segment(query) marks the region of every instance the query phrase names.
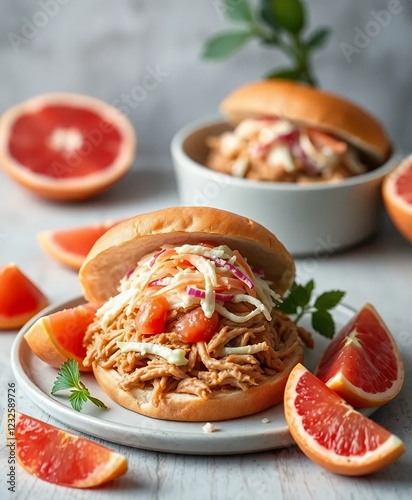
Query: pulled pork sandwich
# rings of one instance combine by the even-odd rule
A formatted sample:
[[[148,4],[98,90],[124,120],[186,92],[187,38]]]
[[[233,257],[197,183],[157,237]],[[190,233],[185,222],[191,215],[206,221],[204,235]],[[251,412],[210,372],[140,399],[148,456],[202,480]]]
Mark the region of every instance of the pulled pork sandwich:
[[[379,166],[388,159],[391,149],[390,141],[384,129],[376,119],[360,107],[341,97],[305,85],[283,80],[265,80],[251,83],[237,89],[222,102],[220,109],[234,128],[208,140],[210,151],[206,166],[216,171],[238,177],[264,181],[289,182],[333,182],[364,173]]]
[[[87,300],[101,305],[86,334],[87,357],[83,363],[92,367],[98,383],[114,401],[140,414],[161,419],[187,421],[224,420],[258,412],[281,401],[289,372],[303,357],[302,337],[307,341],[307,334],[286,316],[276,310],[276,303],[294,281],[295,269],[292,257],[274,235],[260,225],[242,216],[216,209],[200,207],[178,207],[140,215],[118,224],[99,239],[87,257],[80,271],[80,280]]]

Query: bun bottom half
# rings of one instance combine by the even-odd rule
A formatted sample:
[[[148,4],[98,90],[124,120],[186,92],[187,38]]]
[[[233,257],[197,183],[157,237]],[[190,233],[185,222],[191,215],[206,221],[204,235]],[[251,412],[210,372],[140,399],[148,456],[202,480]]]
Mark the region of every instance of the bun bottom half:
[[[95,361],[93,365],[93,371],[99,385],[113,401],[130,410],[149,417],[163,420],[196,422],[207,421],[221,421],[253,414],[275,405],[283,401],[284,391],[289,374],[296,364],[303,361],[303,348],[299,343],[296,348],[290,355],[283,359],[285,366],[284,370],[269,378],[264,382],[245,391],[239,389],[228,392],[215,392],[206,400],[194,395],[181,393],[167,393],[161,399],[157,407],[152,404],[152,390],[135,388],[127,391],[120,388],[121,376],[113,369],[108,370],[103,368]]]

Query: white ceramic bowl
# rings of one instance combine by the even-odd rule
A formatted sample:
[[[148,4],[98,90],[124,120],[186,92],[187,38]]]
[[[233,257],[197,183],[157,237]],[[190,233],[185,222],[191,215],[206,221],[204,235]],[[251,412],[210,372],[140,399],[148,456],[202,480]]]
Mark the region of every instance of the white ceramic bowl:
[[[341,182],[331,184],[323,183],[299,185],[292,183],[281,183],[254,181],[218,173],[209,169],[204,166],[208,151],[206,139],[230,129],[230,125],[225,122],[215,121],[191,123],[176,133],[171,144],[171,150],[180,198],[182,205],[210,206],[231,211],[248,217],[262,224],[274,233],[293,255],[323,255],[341,251],[366,239],[375,232],[379,224],[382,206],[381,191],[381,183],[383,178],[395,165],[399,155],[394,155],[386,164],[366,174],[353,177]]]

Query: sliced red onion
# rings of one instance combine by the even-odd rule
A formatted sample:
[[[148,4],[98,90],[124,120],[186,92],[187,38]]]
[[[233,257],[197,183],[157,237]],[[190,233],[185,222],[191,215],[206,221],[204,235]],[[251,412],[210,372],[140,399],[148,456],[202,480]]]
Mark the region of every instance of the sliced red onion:
[[[204,299],[206,295],[205,291],[197,288],[196,287],[188,286],[186,289],[187,294],[193,297],[201,299]]]
[[[130,268],[127,272],[124,277],[125,279],[129,279],[132,274],[136,268],[138,266],[133,266],[135,267]]]
[[[281,143],[285,143],[291,150],[298,141],[299,135],[298,130],[294,130],[278,136],[274,139],[265,144],[257,143],[253,144],[250,149],[251,156],[255,158],[261,158],[267,155],[270,149],[272,149],[276,144]]]
[[[297,141],[299,137],[299,131],[297,130],[293,130],[289,132],[281,135],[275,140],[277,141],[286,143],[289,147],[293,146]]]
[[[206,292],[195,287],[189,286],[188,286],[186,290],[187,294],[189,295],[197,298],[204,299],[206,296]],[[224,302],[227,301],[233,301],[235,295],[231,294],[227,294],[216,292],[215,293],[215,300]]]
[[[294,156],[298,158],[302,163],[307,172],[313,174],[319,173],[320,169],[318,164],[308,155],[302,147],[299,140],[299,130],[292,130],[290,132],[280,135],[273,140],[265,144],[256,144],[251,149],[252,156],[259,158],[266,156],[270,149],[279,143],[283,143],[287,145]]]
[[[224,301],[222,302],[229,301],[233,301],[234,299],[234,295],[232,294],[225,294],[217,292],[215,292],[215,299],[218,301]]]
[[[150,282],[148,286],[165,286],[169,284],[170,284],[170,277],[164,277],[166,278],[156,279]]]
[[[255,275],[260,278],[264,278],[265,274],[263,270],[263,269],[253,267],[252,270],[254,274]]]
[[[149,263],[149,267],[152,267],[156,261],[158,257],[166,251],[166,249],[164,249],[154,255],[150,261]]]
[[[235,276],[248,286],[250,289],[254,289],[254,285],[252,281],[241,271],[232,264],[221,258],[211,258],[209,259],[213,261],[220,267],[222,267],[228,270]]]
[[[317,163],[310,157],[302,147],[300,143],[299,139],[297,139],[292,148],[292,153],[300,159],[306,171],[310,174],[315,174],[319,173],[321,169]]]
[[[215,299],[219,302],[232,302],[232,301],[235,297],[235,296],[229,293],[223,293],[215,292]]]

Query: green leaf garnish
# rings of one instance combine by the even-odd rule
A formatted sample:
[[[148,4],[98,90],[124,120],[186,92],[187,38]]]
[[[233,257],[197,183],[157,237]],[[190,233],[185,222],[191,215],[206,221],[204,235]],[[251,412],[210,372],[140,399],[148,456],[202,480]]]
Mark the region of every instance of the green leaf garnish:
[[[314,303],[314,308],[322,310],[328,310],[333,308],[337,306],[342,299],[345,294],[343,291],[336,290],[336,291],[325,292],[319,296]]]
[[[306,20],[305,8],[301,0],[272,0],[272,10],[278,26],[295,35],[299,34],[305,26]]]
[[[282,299],[282,303],[278,304],[278,308],[287,315],[295,315],[293,319],[296,325],[304,315],[311,314],[311,323],[313,328],[322,335],[328,338],[332,338],[335,332],[335,324],[330,311],[340,303],[345,294],[344,291],[336,290],[325,292],[318,296],[313,304],[311,304],[312,295],[314,288],[314,281],[310,280],[304,285],[293,284],[288,294]]]
[[[269,28],[276,33],[278,30],[277,22],[275,16],[273,6],[273,0],[261,0],[261,5],[260,16],[262,20],[266,23],[268,28]]]
[[[328,338],[333,338],[335,331],[335,324],[333,318],[331,314],[328,310],[317,310],[312,313],[311,323],[313,328],[319,333],[324,336]]]
[[[241,48],[252,35],[248,32],[241,31],[243,32],[229,32],[218,35],[208,40],[204,49],[203,57],[207,59],[223,59],[233,54]]]
[[[278,303],[278,309],[279,309],[283,312],[288,315],[296,314],[298,311],[298,305],[294,302],[293,297],[290,293],[288,296],[282,299],[282,303]]]
[[[88,398],[88,399],[98,407],[100,408],[107,409],[107,406],[100,400],[96,398],[89,395]]]
[[[78,364],[74,359],[69,359],[61,365],[60,369],[51,391],[53,395],[60,391],[68,389],[70,390],[70,395],[69,400],[72,406],[76,411],[81,412],[83,407],[83,403],[89,400],[90,401],[100,408],[107,409],[107,406],[100,400],[91,396],[89,391],[85,385],[80,379],[80,373]]]
[[[314,31],[307,41],[306,44],[307,49],[312,50],[319,48],[325,45],[331,34],[331,33],[330,29],[326,28],[319,28],[318,30]]]
[[[253,19],[252,11],[248,0],[238,0],[235,2],[232,0],[224,0],[224,12],[227,18],[239,22],[251,22]]]
[[[266,78],[278,78],[304,82],[315,86],[317,82],[312,70],[312,52],[324,46],[329,37],[330,32],[329,28],[321,27],[309,34],[306,33],[307,20],[305,4],[302,0],[260,0],[257,5],[249,0],[222,0],[218,5],[219,16],[243,27],[242,31],[219,33],[206,42],[203,52],[203,58],[210,60],[220,60],[231,56],[252,39],[258,40],[262,44],[280,51],[289,60],[290,64],[283,68],[273,70],[266,72]]]
[[[297,306],[303,308],[308,304],[310,300],[313,287],[309,281],[305,286],[294,284],[291,291],[292,299]]]
[[[72,406],[76,411],[80,412],[82,411],[83,403],[87,401],[88,397],[84,390],[72,390],[70,395],[69,400]]]

